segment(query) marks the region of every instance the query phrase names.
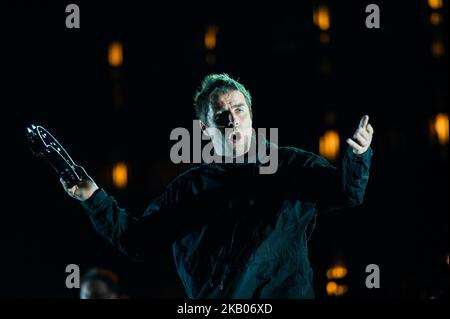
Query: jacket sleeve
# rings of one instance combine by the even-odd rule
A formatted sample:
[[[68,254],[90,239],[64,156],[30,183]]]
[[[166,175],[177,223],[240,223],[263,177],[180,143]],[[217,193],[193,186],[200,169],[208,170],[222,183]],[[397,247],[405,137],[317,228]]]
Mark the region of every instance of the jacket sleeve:
[[[301,172],[294,177],[296,179],[295,184],[302,184],[299,188],[308,200],[316,203],[320,209],[329,210],[340,208],[357,206],[363,203],[365,192],[369,178],[369,173],[373,152],[371,148],[359,155],[354,153],[350,147],[347,148],[344,155],[336,168],[328,161],[322,157],[311,153],[305,159],[301,161]]]
[[[150,204],[141,216],[136,216],[124,208],[119,207],[117,201],[104,190],[100,189],[87,200],[81,203],[83,208],[88,212],[88,215],[96,231],[116,248],[133,259],[138,260],[143,260],[156,253],[157,249],[166,248],[176,240],[192,228],[195,220],[189,213],[188,203],[180,199],[182,190],[176,185],[171,185],[166,188],[165,192],[154,200]],[[180,209],[182,205],[184,209]]]

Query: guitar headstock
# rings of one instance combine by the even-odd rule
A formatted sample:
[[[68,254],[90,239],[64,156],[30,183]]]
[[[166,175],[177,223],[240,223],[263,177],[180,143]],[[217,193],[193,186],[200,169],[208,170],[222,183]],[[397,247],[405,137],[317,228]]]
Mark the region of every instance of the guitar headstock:
[[[63,147],[50,132],[41,126],[31,125],[26,128],[26,135],[31,150],[34,155],[47,161],[57,173],[65,182],[68,187],[72,187],[82,181],[81,175],[77,172],[77,166]]]

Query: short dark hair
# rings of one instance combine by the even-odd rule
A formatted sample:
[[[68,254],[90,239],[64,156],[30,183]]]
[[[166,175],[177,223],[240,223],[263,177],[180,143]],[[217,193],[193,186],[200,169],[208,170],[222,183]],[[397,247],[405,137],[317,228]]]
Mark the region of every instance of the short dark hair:
[[[206,76],[202,82],[200,87],[196,92],[194,98],[194,107],[196,115],[202,122],[207,123],[207,113],[208,113],[211,96],[213,92],[215,93],[220,92],[220,94],[226,93],[230,91],[236,90],[240,92],[244,95],[246,102],[249,108],[250,114],[252,117],[252,99],[249,91],[240,83],[229,76],[228,74],[223,73],[221,74],[211,74]]]

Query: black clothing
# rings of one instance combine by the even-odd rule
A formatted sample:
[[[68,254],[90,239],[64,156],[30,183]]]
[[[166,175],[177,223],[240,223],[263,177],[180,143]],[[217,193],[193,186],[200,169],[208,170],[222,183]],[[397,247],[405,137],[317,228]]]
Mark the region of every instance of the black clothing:
[[[337,169],[322,157],[293,147],[278,147],[278,169],[275,174],[268,175],[260,174],[258,170],[260,163],[228,164],[204,164],[189,170],[178,177],[168,185],[164,193],[153,201],[141,216],[135,216],[117,205],[116,201],[103,190],[99,190],[89,199],[82,203],[97,231],[119,249],[134,258],[143,259],[147,257],[157,258],[152,252],[152,245],[172,245],[176,267],[189,298],[314,298],[312,283],[313,272],[309,263],[307,245],[309,231],[318,210],[354,206],[362,203],[369,176],[371,149],[360,155],[355,155],[349,147]]]

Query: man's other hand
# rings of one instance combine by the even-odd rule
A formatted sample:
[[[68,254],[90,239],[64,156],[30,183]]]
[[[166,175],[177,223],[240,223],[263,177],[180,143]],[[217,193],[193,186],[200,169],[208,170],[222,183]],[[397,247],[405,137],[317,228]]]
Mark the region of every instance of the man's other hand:
[[[352,138],[348,138],[346,141],[352,149],[355,154],[363,154],[369,147],[372,141],[372,138],[374,131],[373,127],[369,123],[369,115],[364,115],[361,119],[359,125],[354,134]]]

